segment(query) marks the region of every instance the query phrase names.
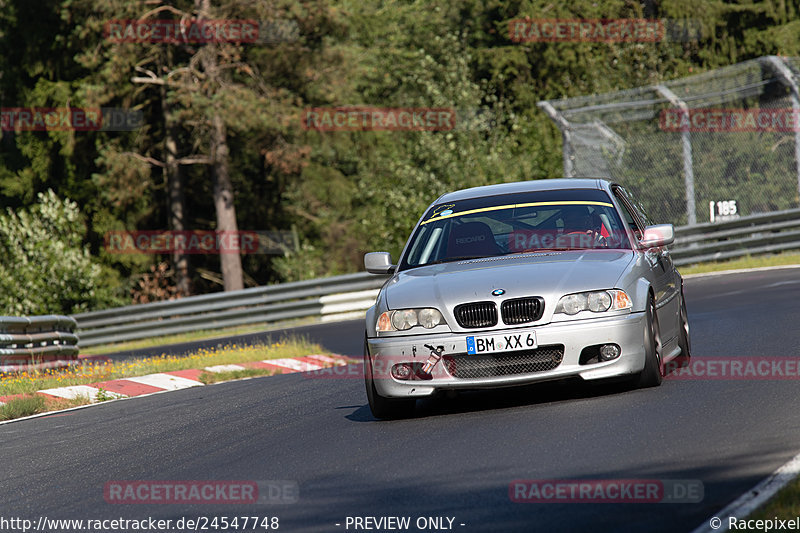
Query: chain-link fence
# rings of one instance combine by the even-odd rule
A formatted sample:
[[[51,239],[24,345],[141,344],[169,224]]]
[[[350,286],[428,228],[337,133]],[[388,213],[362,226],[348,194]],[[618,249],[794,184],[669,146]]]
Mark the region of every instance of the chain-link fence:
[[[655,221],[684,225],[798,207],[800,199],[800,59],[768,56],[697,75],[646,87],[597,95],[539,102],[539,106],[555,121],[563,135],[565,177],[604,177],[621,183],[639,199]]]

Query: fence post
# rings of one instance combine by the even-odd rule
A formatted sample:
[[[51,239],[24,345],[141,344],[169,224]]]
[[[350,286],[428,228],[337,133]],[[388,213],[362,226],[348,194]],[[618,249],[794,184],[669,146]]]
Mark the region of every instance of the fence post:
[[[790,88],[792,104],[795,144],[795,155],[796,169],[798,184],[798,192],[800,195],[800,129],[797,124],[800,119],[800,92],[794,75],[783,60],[777,56],[766,56],[766,65],[774,71],[786,84]]]
[[[537,104],[557,125],[562,132],[563,147],[562,151],[563,155],[564,177],[570,178],[575,176],[574,168],[573,153],[571,135],[571,125],[552,105],[549,101],[541,101]]]
[[[683,164],[684,168],[685,191],[687,203],[687,225],[693,225],[697,224],[693,167],[691,137],[688,127],[682,133]],[[657,85],[655,88],[659,93],[669,100],[672,105],[680,108],[683,114],[684,112],[688,118],[689,110],[687,104],[681,100],[669,89],[663,85]]]

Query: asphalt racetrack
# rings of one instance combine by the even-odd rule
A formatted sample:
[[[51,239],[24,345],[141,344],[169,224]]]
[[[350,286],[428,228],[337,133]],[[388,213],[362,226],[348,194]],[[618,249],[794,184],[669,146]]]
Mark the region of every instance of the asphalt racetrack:
[[[797,379],[668,379],[658,388],[628,391],[615,386],[548,384],[516,390],[462,393],[458,397],[419,401],[416,418],[390,422],[375,421],[368,410],[363,381],[354,373],[334,380],[294,374],[238,381],[115,402],[0,426],[4,462],[0,490],[0,516],[6,518],[47,519],[157,518],[259,516],[279,517],[279,531],[368,531],[354,528],[353,517],[410,517],[413,532],[420,516],[428,530],[481,531],[691,531],[800,451],[800,397]],[[705,358],[800,357],[800,269],[787,269],[688,279],[685,284],[695,364]],[[284,480],[300,488],[295,503],[261,504],[108,504],[103,488],[115,480]],[[509,496],[509,484],[517,479],[534,480],[616,479],[699,480],[705,488],[700,503],[516,503]],[[300,328],[311,339],[338,353],[360,356],[364,337],[361,320]]]

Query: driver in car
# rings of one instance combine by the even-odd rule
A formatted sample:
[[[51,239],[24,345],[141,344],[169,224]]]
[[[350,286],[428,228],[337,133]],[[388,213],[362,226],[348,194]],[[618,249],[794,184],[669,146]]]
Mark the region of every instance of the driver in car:
[[[602,222],[598,216],[590,214],[587,208],[583,206],[568,206],[563,209],[561,217],[563,225],[561,238],[570,236],[571,240],[567,241],[569,247],[581,248],[606,247],[606,240],[602,233]]]

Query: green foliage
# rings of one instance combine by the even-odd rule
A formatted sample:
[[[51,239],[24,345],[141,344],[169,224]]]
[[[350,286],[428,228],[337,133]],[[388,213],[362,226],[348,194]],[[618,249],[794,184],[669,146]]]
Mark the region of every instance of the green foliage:
[[[29,396],[23,396],[11,399],[0,407],[0,420],[10,420],[36,414],[44,411],[46,406],[44,396],[34,394]]]
[[[87,248],[82,244],[85,231],[77,204],[68,200],[60,200],[52,190],[38,194],[38,203],[28,209],[9,210],[0,217],[0,312],[4,315],[24,315],[69,314],[119,303],[108,288],[114,286],[109,277],[91,256]]]
[[[167,3],[117,0],[0,0],[0,98],[5,106],[109,106],[143,111],[146,124],[136,132],[22,132],[6,134],[0,140],[0,207],[36,209],[37,195],[49,189],[74,200],[87,227],[68,246],[91,264],[93,293],[76,284],[68,293],[82,295],[85,300],[49,300],[43,307],[101,306],[113,299],[98,293],[100,285],[119,291],[134,286],[143,274],[168,257],[110,254],[102,250],[103,235],[109,230],[148,230],[169,228],[170,208],[163,162],[166,158],[165,134],[172,131],[180,158],[206,154],[209,117],[219,111],[225,122],[239,229],[297,231],[301,247],[286,256],[247,256],[242,259],[246,274],[258,284],[360,271],[363,252],[382,249],[397,255],[423,208],[446,191],[492,183],[561,176],[561,133],[536,105],[540,100],[600,93],[658,83],[768,54],[800,56],[800,1],[762,2],[747,0],[668,0],[663,2],[514,0],[466,0],[451,3],[435,0],[364,2],[360,0],[224,0],[213,2],[214,18],[293,21],[298,26],[298,39],[280,43],[226,44],[215,47],[226,81],[212,88],[199,59],[210,47],[194,44],[114,43],[103,37],[104,24],[111,19],[170,18],[176,9],[192,15],[195,1],[179,0]],[[698,191],[721,199],[745,181],[771,194],[778,209],[796,197],[776,184],[789,145],[741,135],[728,147],[698,144],[695,171]],[[662,18],[699,24],[700,39],[657,43],[557,42],[515,43],[508,36],[508,22],[525,16],[542,19]],[[361,106],[392,107],[445,107],[459,109],[460,125],[451,132],[319,132],[302,129],[300,117],[307,107]],[[661,154],[641,150],[658,137],[633,132],[620,165],[621,175],[655,212],[683,202],[680,153],[666,146]],[[207,165],[187,164],[180,166],[186,190],[186,229],[214,229],[216,222]],[[220,263],[214,256],[191,256],[190,264],[197,293],[219,289],[212,281]],[[635,158],[650,172],[625,174],[628,162]],[[736,183],[723,178],[734,163]],[[168,84],[133,82],[149,76]]]
[[[116,399],[116,396],[108,391],[102,387],[97,387],[97,392],[95,396],[94,401],[98,402],[102,402]]]
[[[537,137],[537,130],[548,122],[542,117],[519,112],[473,71],[474,58],[467,33],[459,29],[451,11],[440,6],[430,6],[425,17],[420,16],[423,7],[392,2],[380,8],[370,3],[346,5],[354,27],[348,52],[359,57],[357,85],[346,101],[312,102],[316,105],[366,105],[392,107],[456,108],[459,117],[454,131],[418,132],[307,132],[304,140],[313,147],[310,162],[288,189],[284,197],[300,219],[298,224],[309,243],[299,252],[276,260],[274,265],[284,278],[313,277],[326,263],[329,273],[360,270],[362,252],[374,249],[389,250],[396,258],[421,212],[441,194],[455,189],[548,176],[547,165],[560,157],[540,148],[553,145],[552,139]],[[381,33],[367,21],[382,19]]]

